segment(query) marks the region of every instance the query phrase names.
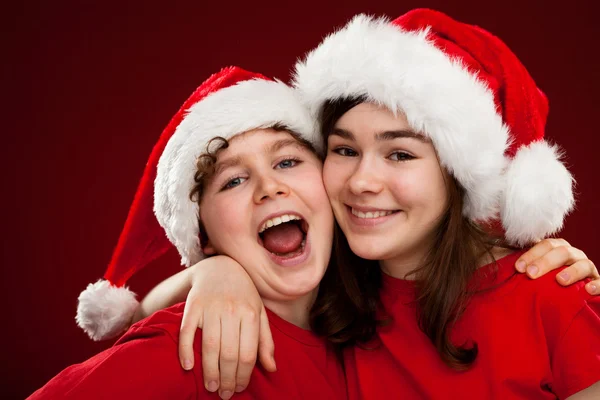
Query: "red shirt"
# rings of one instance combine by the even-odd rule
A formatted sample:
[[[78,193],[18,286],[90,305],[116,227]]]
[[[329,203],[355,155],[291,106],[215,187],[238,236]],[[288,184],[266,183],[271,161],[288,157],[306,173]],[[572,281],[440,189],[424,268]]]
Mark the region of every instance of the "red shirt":
[[[464,372],[455,371],[444,364],[430,340],[419,328],[416,316],[414,282],[397,279],[385,275],[381,296],[385,309],[393,321],[378,331],[379,346],[374,351],[361,348],[350,349],[346,354],[346,365],[351,399],[353,391],[361,399],[401,398],[406,399],[516,399],[545,399],[564,398],[584,389],[600,380],[600,298],[594,298],[585,291],[583,282],[564,288],[556,284],[554,272],[533,281],[524,275],[514,274],[514,264],[520,253],[515,253],[498,261],[498,270],[496,275],[494,263],[479,269],[475,278],[485,290],[472,298],[464,314],[454,327],[451,336],[455,344],[461,344],[470,339],[478,344],[479,354],[471,368]],[[376,339],[368,346],[376,346]]]
[[[178,339],[184,305],[181,303],[168,309],[160,311],[132,326],[129,330],[114,346],[82,363],[68,367],[32,395],[31,399],[195,399],[219,399],[218,394],[209,392],[204,389],[201,366],[201,331],[196,335],[194,346],[196,363],[193,371],[183,371],[178,358]],[[234,399],[347,399],[346,384],[342,367],[324,340],[307,331],[292,325],[269,311],[269,320],[276,348],[277,372],[269,373],[258,367],[254,368],[250,384],[244,392],[234,394]]]

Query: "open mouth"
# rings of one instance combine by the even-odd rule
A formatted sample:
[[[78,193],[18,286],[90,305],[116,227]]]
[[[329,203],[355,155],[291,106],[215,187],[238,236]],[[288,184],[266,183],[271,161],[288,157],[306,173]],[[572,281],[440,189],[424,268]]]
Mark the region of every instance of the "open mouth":
[[[306,247],[306,241],[308,230],[308,224],[300,215],[287,213],[272,217],[264,221],[259,228],[258,237],[259,242],[270,254],[278,259],[293,259],[303,254]]]

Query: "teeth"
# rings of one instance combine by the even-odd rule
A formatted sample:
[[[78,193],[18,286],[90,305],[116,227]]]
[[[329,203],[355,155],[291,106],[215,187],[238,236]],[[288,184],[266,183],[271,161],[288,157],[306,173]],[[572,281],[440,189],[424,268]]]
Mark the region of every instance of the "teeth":
[[[377,218],[385,216],[390,215],[394,212],[392,211],[386,211],[384,210],[371,212],[371,211],[365,213],[354,209],[353,207],[352,209],[352,214],[362,219],[370,219]]]
[[[263,224],[259,230],[259,234],[263,232],[267,229],[281,224],[293,220],[301,220],[301,218],[295,215],[291,215],[287,214],[286,215],[282,215],[268,220],[264,223]]]

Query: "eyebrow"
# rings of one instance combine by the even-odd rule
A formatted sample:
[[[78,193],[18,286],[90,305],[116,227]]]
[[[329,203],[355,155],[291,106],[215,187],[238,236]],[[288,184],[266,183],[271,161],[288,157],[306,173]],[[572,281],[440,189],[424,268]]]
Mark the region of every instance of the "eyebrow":
[[[386,141],[395,139],[400,138],[413,138],[423,142],[428,142],[427,138],[420,134],[409,130],[396,130],[392,131],[387,131],[379,133],[375,136],[377,141]]]
[[[375,139],[378,141],[386,141],[393,140],[399,138],[413,138],[423,142],[427,142],[429,141],[426,137],[421,134],[408,130],[393,130],[391,131],[386,131],[376,134]],[[349,131],[342,129],[338,128],[334,128],[331,135],[335,135],[347,140],[356,141],[356,139],[353,133]]]
[[[238,166],[242,164],[242,157],[238,156],[236,156],[227,159],[223,161],[218,161],[214,170],[214,172],[213,176],[215,177],[217,176],[226,169],[229,168]]]
[[[297,140],[293,138],[288,138],[290,139],[284,139],[278,140],[270,145],[269,146],[266,151],[266,153],[273,153],[278,151],[288,146],[292,146],[301,148],[305,148],[305,146],[303,145]]]
[[[240,165],[244,162],[242,156],[233,156],[235,157],[228,158],[222,161],[217,161],[213,176],[217,176],[225,170],[229,168],[235,167]],[[305,147],[295,139],[291,138],[289,139],[284,139],[278,140],[270,144],[267,148],[265,152],[268,154],[274,153],[288,146],[295,146],[301,148]]]

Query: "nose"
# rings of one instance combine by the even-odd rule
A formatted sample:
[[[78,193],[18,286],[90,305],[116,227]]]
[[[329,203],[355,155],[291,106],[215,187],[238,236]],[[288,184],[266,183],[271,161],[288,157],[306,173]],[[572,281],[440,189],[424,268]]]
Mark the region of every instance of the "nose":
[[[283,197],[289,195],[290,190],[287,184],[286,184],[281,180],[271,176],[266,175],[261,177],[255,190],[254,197],[254,201],[258,204],[263,202],[269,199],[274,199],[280,196]]]
[[[359,195],[365,193],[379,193],[382,191],[383,187],[377,173],[375,162],[376,161],[363,157],[350,177],[348,181],[348,185],[352,194]]]

